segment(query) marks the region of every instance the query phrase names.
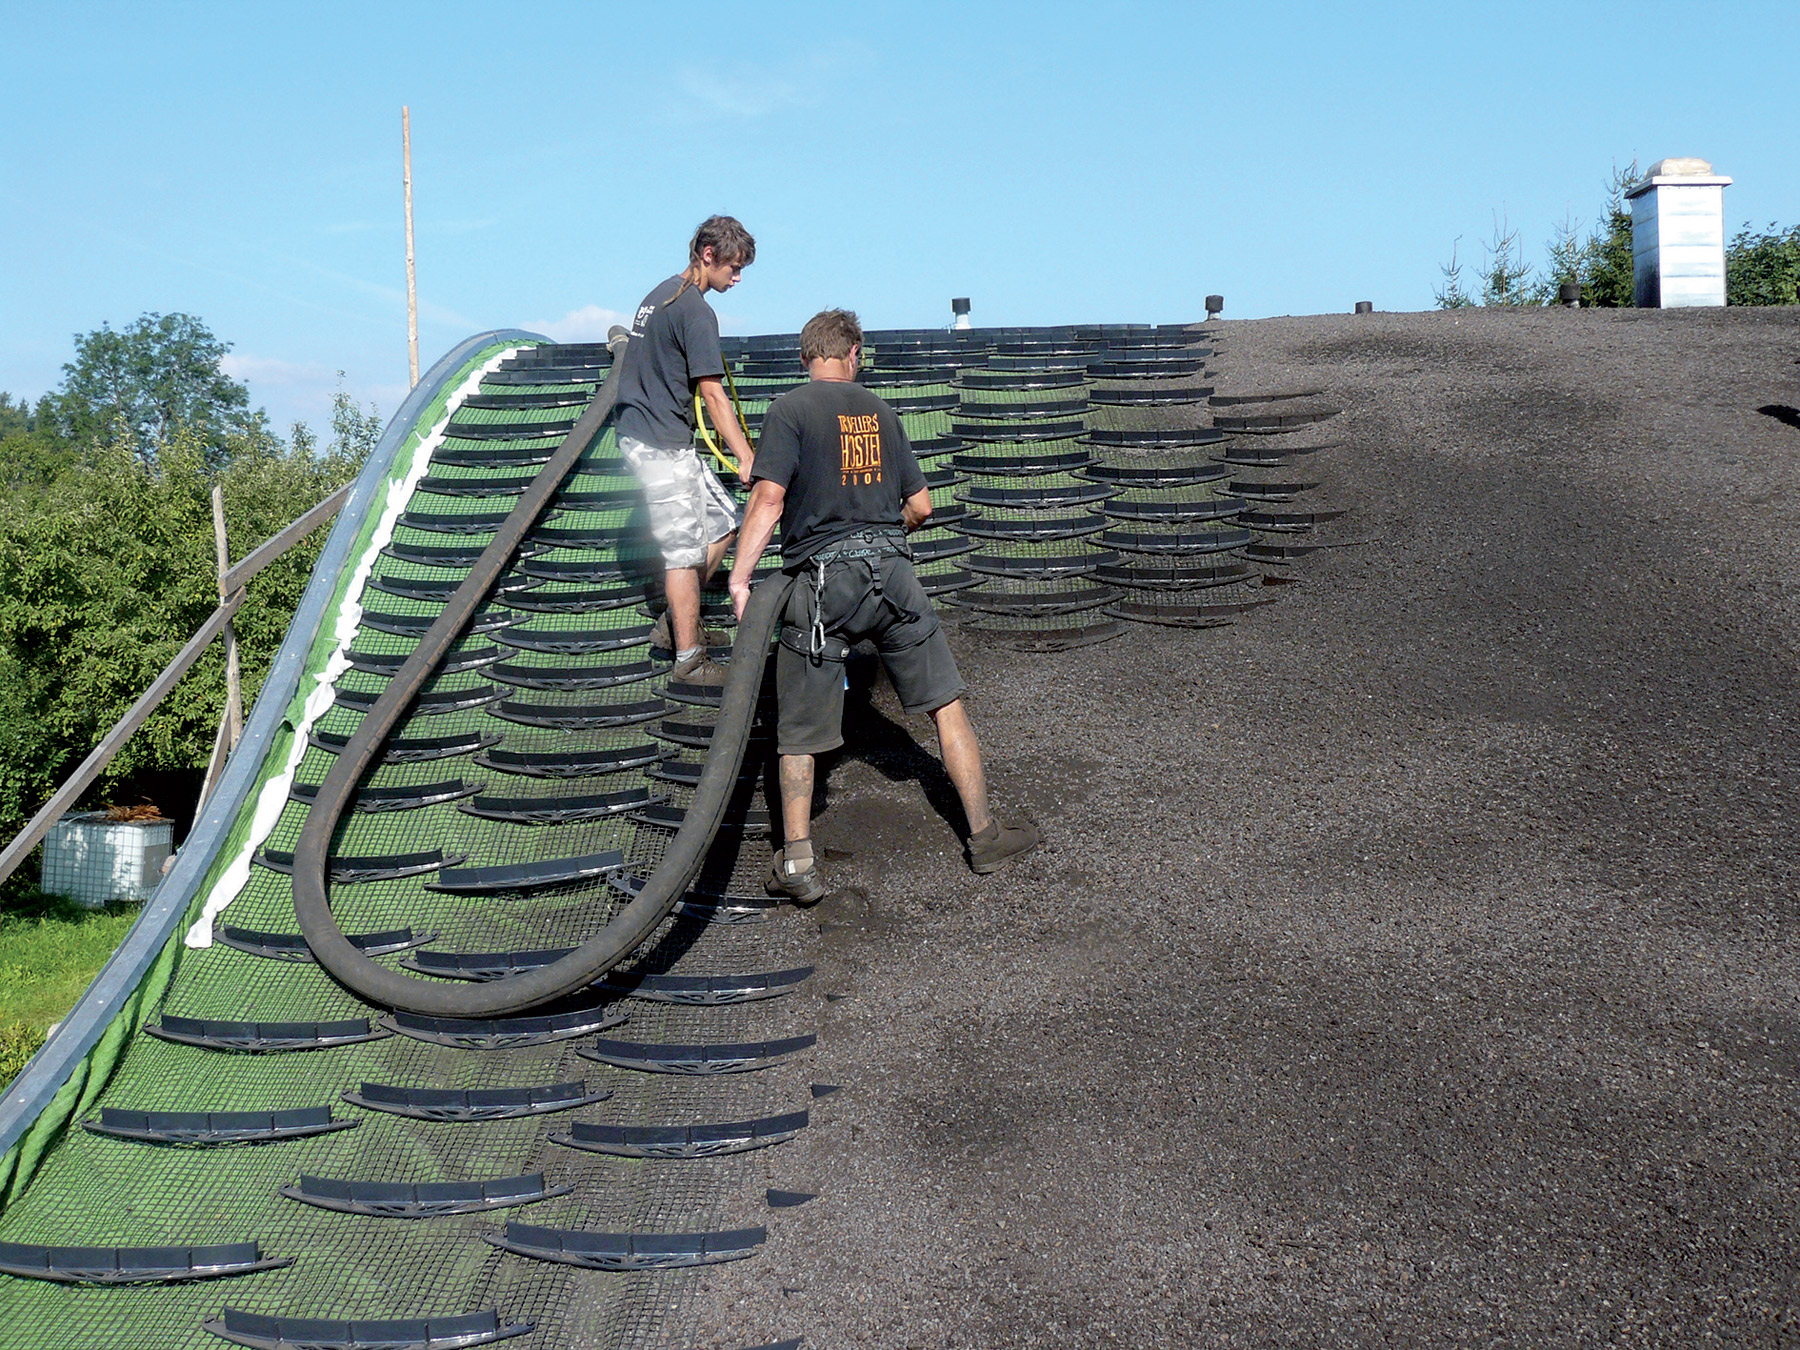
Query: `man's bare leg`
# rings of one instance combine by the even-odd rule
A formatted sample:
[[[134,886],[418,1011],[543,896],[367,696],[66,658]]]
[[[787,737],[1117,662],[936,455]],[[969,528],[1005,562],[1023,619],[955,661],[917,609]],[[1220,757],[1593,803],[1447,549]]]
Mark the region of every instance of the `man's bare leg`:
[[[945,767],[961,799],[971,834],[981,834],[992,821],[979,743],[961,701],[957,699],[930,713],[936,726]]]
[[[767,889],[773,894],[784,894],[800,905],[814,905],[827,894],[817,873],[810,835],[810,822],[814,776],[814,757],[810,755],[781,755],[778,767],[784,841],[774,860]]]
[[[669,568],[665,576],[665,591],[671,625],[671,632],[677,652],[702,646],[702,627],[700,621],[700,594],[706,580],[713,575],[735,538],[734,533],[714,542],[708,547],[705,565],[698,567]]]
[[[815,769],[814,757],[810,755],[781,755],[778,770],[784,841],[788,844],[806,841],[810,847],[810,825]]]
[[[674,646],[677,652],[686,651],[701,646],[699,615],[700,598],[700,569],[695,567],[668,568],[665,578],[665,592]]]

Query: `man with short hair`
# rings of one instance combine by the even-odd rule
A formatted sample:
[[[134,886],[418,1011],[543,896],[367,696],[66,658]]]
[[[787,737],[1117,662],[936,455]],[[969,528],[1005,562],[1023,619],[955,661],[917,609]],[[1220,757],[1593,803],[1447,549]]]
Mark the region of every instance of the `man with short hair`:
[[[666,609],[653,632],[652,645],[670,649],[676,660],[672,678],[691,684],[721,686],[726,669],[708,658],[708,647],[727,645],[726,635],[701,628],[700,592],[732,541],[738,522],[737,505],[696,449],[695,394],[735,459],[740,480],[750,483],[753,454],[722,384],[724,369],[717,318],[704,296],[732,288],[755,257],[754,239],[735,218],[714,215],[700,225],[691,242],[688,268],[653,289],[637,310],[620,370],[615,422],[620,450],[644,489],[651,532],[664,558]]]
[[[930,493],[899,419],[886,404],[856,382],[863,332],[853,312],[827,309],[802,329],[799,349],[811,381],[777,398],[764,418],[748,511],[728,585],[740,618],[748,599],[751,577],[779,519],[784,570],[797,577],[783,616],[777,660],[779,782],[785,843],[775,856],[767,888],[807,905],[824,896],[810,837],[815,755],[841,747],[846,663],[851,643],[873,639],[905,712],[930,714],[936,726],[946,769],[959,794],[970,829],[967,859],[975,872],[985,874],[1039,843],[1038,829],[1027,822],[1001,824],[990,811],[980,748],[960,697],[965,688],[933,608],[914,572],[905,535],[930,517]]]

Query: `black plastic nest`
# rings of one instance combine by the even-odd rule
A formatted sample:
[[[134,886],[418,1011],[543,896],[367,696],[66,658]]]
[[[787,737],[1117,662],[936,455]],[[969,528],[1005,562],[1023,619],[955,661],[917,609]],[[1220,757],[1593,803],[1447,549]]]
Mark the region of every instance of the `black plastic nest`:
[[[1085,421],[1079,418],[1072,420],[1018,420],[983,422],[953,421],[951,433],[965,440],[984,443],[1027,442],[1050,440],[1071,440],[1081,437],[1085,429]]]
[[[1199,563],[1191,562],[1147,562],[1138,558],[1097,568],[1092,578],[1100,584],[1137,590],[1193,590],[1255,581],[1260,575],[1249,563],[1237,560]]]
[[[1213,385],[1193,386],[1184,385],[1174,387],[1126,388],[1096,387],[1090,391],[1090,403],[1104,406],[1155,407],[1196,406],[1205,403],[1213,391]]]
[[[1184,464],[1167,465],[1098,463],[1080,471],[1081,476],[1096,482],[1115,486],[1121,489],[1134,488],[1155,488],[1198,485],[1225,477],[1229,469],[1209,459]]]
[[[1072,448],[1043,448],[1035,453],[1023,447],[1018,453],[1009,454],[986,449],[955,454],[951,462],[958,471],[975,475],[1000,477],[1045,475],[1079,470],[1093,463],[1095,457],[1086,447],[1071,443]]]
[[[955,381],[961,389],[1008,391],[1077,388],[1087,384],[1085,366],[1072,366],[1038,370],[1000,369],[968,369],[960,372]]]
[[[1219,443],[1224,439],[1223,433],[1214,428],[1157,427],[1125,430],[1092,430],[1082,438],[1093,446],[1124,449],[1146,449],[1203,446]]]
[[[948,602],[958,607],[985,613],[1019,616],[1046,616],[1078,613],[1110,604],[1118,598],[1118,591],[1107,585],[1079,584],[1052,590],[1033,585],[1011,590],[991,583],[963,590],[951,596]]]
[[[1107,548],[1129,553],[1192,555],[1223,552],[1249,545],[1252,537],[1248,530],[1232,528],[1203,530],[1157,532],[1123,529],[1108,530],[1101,536],[1100,543]]]

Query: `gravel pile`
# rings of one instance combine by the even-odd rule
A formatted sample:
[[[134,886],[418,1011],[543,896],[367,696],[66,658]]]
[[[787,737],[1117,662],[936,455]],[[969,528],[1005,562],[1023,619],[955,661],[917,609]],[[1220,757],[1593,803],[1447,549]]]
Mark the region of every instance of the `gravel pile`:
[[[810,932],[820,1039],[806,1072],[843,1090],[818,1100],[806,1135],[759,1157],[767,1185],[820,1198],[768,1213],[758,1191],[743,1206],[772,1230],[763,1256],[707,1272],[697,1305],[705,1346],[739,1346],[803,1334],[809,1346],[956,1347],[1428,1344],[1790,1345],[1800,1341],[1800,846],[1800,311],[1552,311],[1317,317],[1220,324],[1220,393],[1314,388],[1343,414],[1288,440],[1343,444],[1307,458],[1308,504],[1348,507],[1271,605],[1224,629],[1135,629],[1107,646],[1029,657],[956,640],[1000,803],[1033,811],[1052,842],[993,879],[968,875],[928,723],[903,719],[882,681],[855,717],[817,826],[833,881],[861,889],[775,921]]]

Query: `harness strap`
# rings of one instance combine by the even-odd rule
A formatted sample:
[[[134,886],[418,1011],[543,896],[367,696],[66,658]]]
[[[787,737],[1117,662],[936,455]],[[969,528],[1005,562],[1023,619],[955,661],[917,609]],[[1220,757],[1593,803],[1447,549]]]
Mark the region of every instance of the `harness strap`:
[[[845,640],[825,635],[817,652],[813,647],[814,636],[811,631],[794,624],[783,623],[779,638],[781,645],[807,658],[815,664],[826,662],[840,664],[847,661],[852,645]]]

